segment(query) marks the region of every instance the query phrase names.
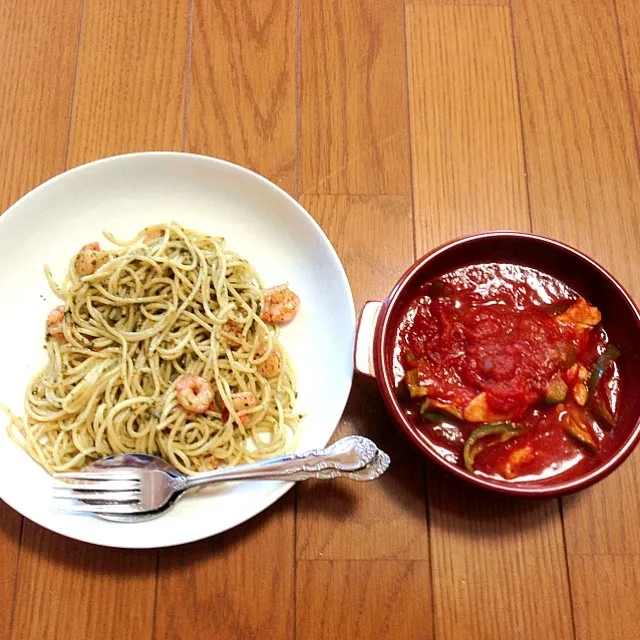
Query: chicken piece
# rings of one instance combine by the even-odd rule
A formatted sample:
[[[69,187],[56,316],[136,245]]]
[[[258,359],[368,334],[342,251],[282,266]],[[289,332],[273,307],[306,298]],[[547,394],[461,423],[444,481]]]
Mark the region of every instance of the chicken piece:
[[[577,301],[570,306],[566,311],[554,318],[559,324],[571,326],[579,333],[591,330],[595,326],[601,321],[601,313],[597,308],[588,304],[584,298],[580,297]]]
[[[486,392],[481,392],[470,401],[463,410],[463,419],[469,422],[478,422],[489,423],[505,421],[511,419],[512,415],[499,414],[492,411],[488,405]]]
[[[577,375],[577,379],[582,382],[586,382],[589,378],[589,373],[587,369],[582,365],[578,365]]]
[[[572,387],[572,392],[575,402],[580,406],[585,406],[588,398],[588,389],[586,385],[582,382],[578,382]]]
[[[518,467],[533,460],[535,456],[535,453],[533,447],[529,445],[525,445],[525,446],[515,450],[509,455],[502,470],[502,475],[508,479],[514,479],[518,474]]]

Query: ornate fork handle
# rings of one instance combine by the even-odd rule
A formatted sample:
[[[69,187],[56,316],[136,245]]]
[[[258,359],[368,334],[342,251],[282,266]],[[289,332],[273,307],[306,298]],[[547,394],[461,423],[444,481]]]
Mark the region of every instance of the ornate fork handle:
[[[368,481],[376,479],[386,471],[389,466],[390,462],[389,456],[384,452],[379,450],[371,462],[361,469],[354,471],[344,471],[336,469],[326,469],[314,471],[302,471],[273,479],[289,481],[302,481],[310,479],[315,479],[328,480],[332,479],[345,478],[358,481]]]
[[[313,450],[301,455],[297,454],[290,454],[256,463],[227,468],[198,474],[185,479],[185,489],[221,481],[252,479],[297,480],[309,477],[338,477],[330,475],[318,476],[318,474],[328,474],[332,472],[345,473],[355,472],[365,467],[374,460],[378,452],[377,446],[370,440],[362,436],[348,436],[325,448]]]

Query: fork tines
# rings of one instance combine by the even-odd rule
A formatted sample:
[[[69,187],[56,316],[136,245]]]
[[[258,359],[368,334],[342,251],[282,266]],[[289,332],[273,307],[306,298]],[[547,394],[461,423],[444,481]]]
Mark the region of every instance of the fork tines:
[[[78,471],[76,472],[70,472],[54,473],[53,477],[57,479],[64,480],[98,481],[105,480],[118,480],[139,481],[139,476],[135,473],[124,471],[102,472],[88,472]]]
[[[84,482],[66,483],[62,485],[54,485],[54,491],[74,490],[75,491],[94,491],[99,490],[100,492],[117,491],[136,490],[140,484],[136,481],[122,480],[113,480],[115,481]]]
[[[96,503],[92,504],[81,502],[76,502],[68,501],[67,503],[63,503],[54,507],[56,511],[65,512],[75,512],[89,514],[131,514],[142,511],[141,505],[136,502],[110,503]]]
[[[140,486],[140,479],[137,474],[125,472],[70,472],[66,473],[53,474],[56,479],[71,480],[65,484],[53,485],[53,497],[56,501],[55,509],[69,511],[99,513],[125,513],[134,511],[139,504],[141,495]]]

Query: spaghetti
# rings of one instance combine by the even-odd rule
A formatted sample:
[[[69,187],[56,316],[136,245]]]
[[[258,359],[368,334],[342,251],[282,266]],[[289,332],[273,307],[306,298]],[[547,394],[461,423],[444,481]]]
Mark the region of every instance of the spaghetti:
[[[122,241],[105,232],[105,237],[118,247],[102,251],[97,243],[85,246],[72,261],[60,287],[46,270],[50,285],[66,304],[50,312],[47,324],[48,365],[30,382],[26,394],[24,419],[9,413],[9,435],[50,473],[78,469],[93,460],[119,453],[145,453],[160,455],[185,474],[272,456],[290,447],[299,419],[293,408],[296,397],[295,378],[291,363],[278,338],[278,324],[291,320],[300,300],[285,286],[266,291],[257,273],[246,260],[227,249],[224,238],[207,236],[172,223],[144,229],[131,240]]]

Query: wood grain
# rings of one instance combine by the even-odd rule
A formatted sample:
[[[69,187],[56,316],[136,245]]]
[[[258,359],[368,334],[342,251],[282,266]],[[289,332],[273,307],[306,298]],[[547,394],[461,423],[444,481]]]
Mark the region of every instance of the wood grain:
[[[19,566],[19,561],[21,545],[21,535],[23,523],[23,518],[4,503],[0,503],[0,554],[3,560],[0,566],[0,618],[6,622],[0,628],[0,640],[8,640],[11,636],[11,623],[13,618],[14,604]]]
[[[301,192],[307,194],[367,194],[408,195],[410,191],[409,153],[407,143],[406,68],[404,49],[400,44],[404,39],[403,0],[371,0],[367,2],[348,3],[341,0],[301,0],[301,95],[300,114]]]
[[[195,0],[188,121],[187,150],[224,158],[258,171],[292,194],[296,191],[296,40],[297,28],[295,3],[270,0],[259,2],[228,2],[224,0]]]
[[[241,527],[204,541],[163,551],[160,556],[155,630],[154,639],[159,640],[189,640],[208,637],[232,640],[285,640],[293,638],[294,544],[292,523],[293,505],[293,491],[273,507]]]
[[[422,462],[387,416],[375,383],[356,375],[353,388],[337,437],[356,432],[370,437],[392,457],[391,470],[375,483],[363,484],[350,482],[306,483],[298,487],[297,540],[297,558],[352,559],[383,558],[425,559],[429,557]],[[413,262],[412,225],[410,199],[403,196],[303,196],[301,202],[325,230],[341,258],[352,286],[357,308],[361,309],[366,299],[384,299],[401,273]]]
[[[82,0],[71,0],[62,4],[51,0],[40,0],[26,3],[0,2],[0,54],[2,61],[2,78],[0,86],[0,212],[20,196],[46,179],[64,170],[68,138],[69,124]]]
[[[542,638],[565,640],[573,635],[569,584],[567,578],[562,528],[556,501],[523,503],[519,501],[487,496],[484,492],[472,490],[438,470],[429,474],[429,502],[430,506],[436,637],[440,639],[472,638],[479,640],[510,637],[535,640]]]
[[[472,6],[507,6],[510,4],[510,0],[406,0],[406,5],[455,6],[459,7]]]
[[[615,270],[616,274],[635,292],[639,291],[633,261],[619,258],[637,253],[640,230],[637,223],[640,206],[637,200],[639,177],[632,125],[616,22],[612,2],[591,2],[589,11],[583,11],[582,3],[576,0],[551,3],[541,0],[526,1],[516,0],[513,7],[523,114],[531,205],[534,227],[554,234],[580,247]],[[597,46],[584,47],[585,39],[595,39]]]
[[[0,212],[20,196],[44,180],[64,170],[81,10],[81,0],[71,0],[59,6],[56,2],[43,1],[34,3],[0,3],[0,57],[2,61],[2,79],[0,86]],[[22,518],[4,503],[0,503],[0,619],[4,620],[0,628],[0,640],[8,640],[11,636],[11,625],[14,615],[14,603],[19,564]]]
[[[20,567],[11,639],[16,640],[59,640],[63,638],[71,640],[102,640],[113,638],[124,640],[151,640],[155,595],[154,590],[157,552],[153,551],[127,551],[97,547],[68,540],[26,521],[21,548]]]
[[[296,154],[296,93],[295,48],[297,27],[294,4],[273,0],[257,3],[196,0],[194,7],[187,126],[187,149],[192,152],[209,154],[235,161],[261,173],[291,192],[295,192]],[[229,532],[189,546],[168,550],[161,554],[158,581],[158,602],[164,603],[156,612],[155,640],[184,640],[221,635],[230,640],[252,638],[283,640],[293,638],[294,584],[294,493],[290,492],[261,516]]]
[[[640,36],[640,3],[629,0],[616,0],[617,14],[621,36],[624,60],[626,68],[628,85],[631,93],[631,99],[637,146],[640,133]],[[640,152],[640,148],[636,149]]]
[[[414,204],[416,220],[416,242],[420,252],[451,237],[486,229],[506,228],[529,229],[521,134],[508,8],[500,7],[441,7],[411,6],[407,9],[409,76]]]
[[[412,233],[413,227],[410,197],[400,196],[305,195],[300,198],[300,202],[321,226],[336,250],[344,267],[352,289],[356,309],[360,310],[367,300],[383,300],[397,280],[413,261],[414,255]]]
[[[516,0],[513,7],[523,114],[531,207],[535,231],[558,237],[580,248],[609,268],[636,297],[640,297],[640,280],[636,266],[640,236],[640,178],[628,95],[613,4],[601,1],[590,3],[588,12],[578,0],[550,3],[540,0],[526,1]],[[608,479],[563,503],[568,553],[640,554],[640,502],[637,498],[637,488],[640,484],[640,457],[636,454]],[[611,597],[617,597],[618,587],[613,584]]]
[[[534,229],[569,241],[608,266],[637,297],[640,292],[640,283],[632,256],[636,256],[640,245],[639,209],[640,181],[628,92],[613,2],[593,2],[585,12],[581,2],[565,0],[559,3],[517,0],[513,6],[516,35],[530,193]],[[636,608],[628,599],[640,579],[640,567],[636,556],[640,551],[640,536],[637,525],[640,515],[637,489],[640,479],[640,460],[637,454],[609,478],[581,494],[564,500],[564,519],[576,633],[576,638],[637,637],[638,620]]]
[[[601,640],[605,638],[616,638],[616,640],[636,640],[640,635],[640,616],[638,610],[637,595],[640,591],[640,556],[578,555],[569,557],[569,563],[575,612],[576,640]],[[611,586],[615,584],[615,595],[611,591]]]
[[[187,60],[189,0],[116,0],[105,3],[93,0],[86,0],[78,64],[68,164],[72,166],[105,156],[141,150],[179,150],[182,146],[185,94],[185,69]]]
[[[358,309],[366,299],[382,297],[414,256],[453,236],[492,227],[532,229],[571,242],[602,262],[640,299],[637,259],[640,242],[640,5],[630,0],[511,0],[469,0],[418,0],[322,1],[156,0],[99,2],[84,0],[0,2],[0,211],[35,185],[65,168],[101,156],[142,149],[181,149],[220,156],[256,169],[301,199],[328,234],[346,266]],[[189,640],[204,637],[243,639],[423,638],[629,640],[640,636],[637,594],[640,587],[640,453],[598,486],[563,500],[564,538],[557,502],[521,503],[471,491],[419,459],[390,423],[373,381],[358,376],[338,433],[367,433],[392,454],[392,470],[375,485],[313,484],[298,487],[296,516],[293,491],[251,522],[209,540],[158,553],[107,550],[70,541],[41,529],[0,504],[0,640],[102,640],[117,639]]]
[[[129,3],[123,1],[106,3],[87,2],[83,20],[69,144],[69,164],[81,163],[99,157],[132,150],[181,147],[184,96],[183,91],[187,44],[188,2],[166,1]],[[150,638],[152,634],[155,597],[157,552],[99,550],[61,537],[26,522],[22,548],[13,633],[15,640],[32,637],[55,638]],[[71,593],[58,587],[70,584]]]
[[[462,233],[505,227],[529,229],[522,142],[509,11],[503,7],[407,7],[412,154],[417,252],[422,254],[435,245]],[[521,504],[473,491],[430,467],[428,485],[435,630],[438,639],[515,637],[534,640],[541,637],[563,639],[572,636],[571,613],[561,524],[557,502]],[[554,598],[540,598],[540,593],[554,593]]]
[[[373,638],[396,638],[422,640],[433,639],[429,598],[430,587],[428,563],[394,561],[388,560],[367,562],[343,561],[299,561],[297,572],[297,638],[308,640],[369,640]]]

